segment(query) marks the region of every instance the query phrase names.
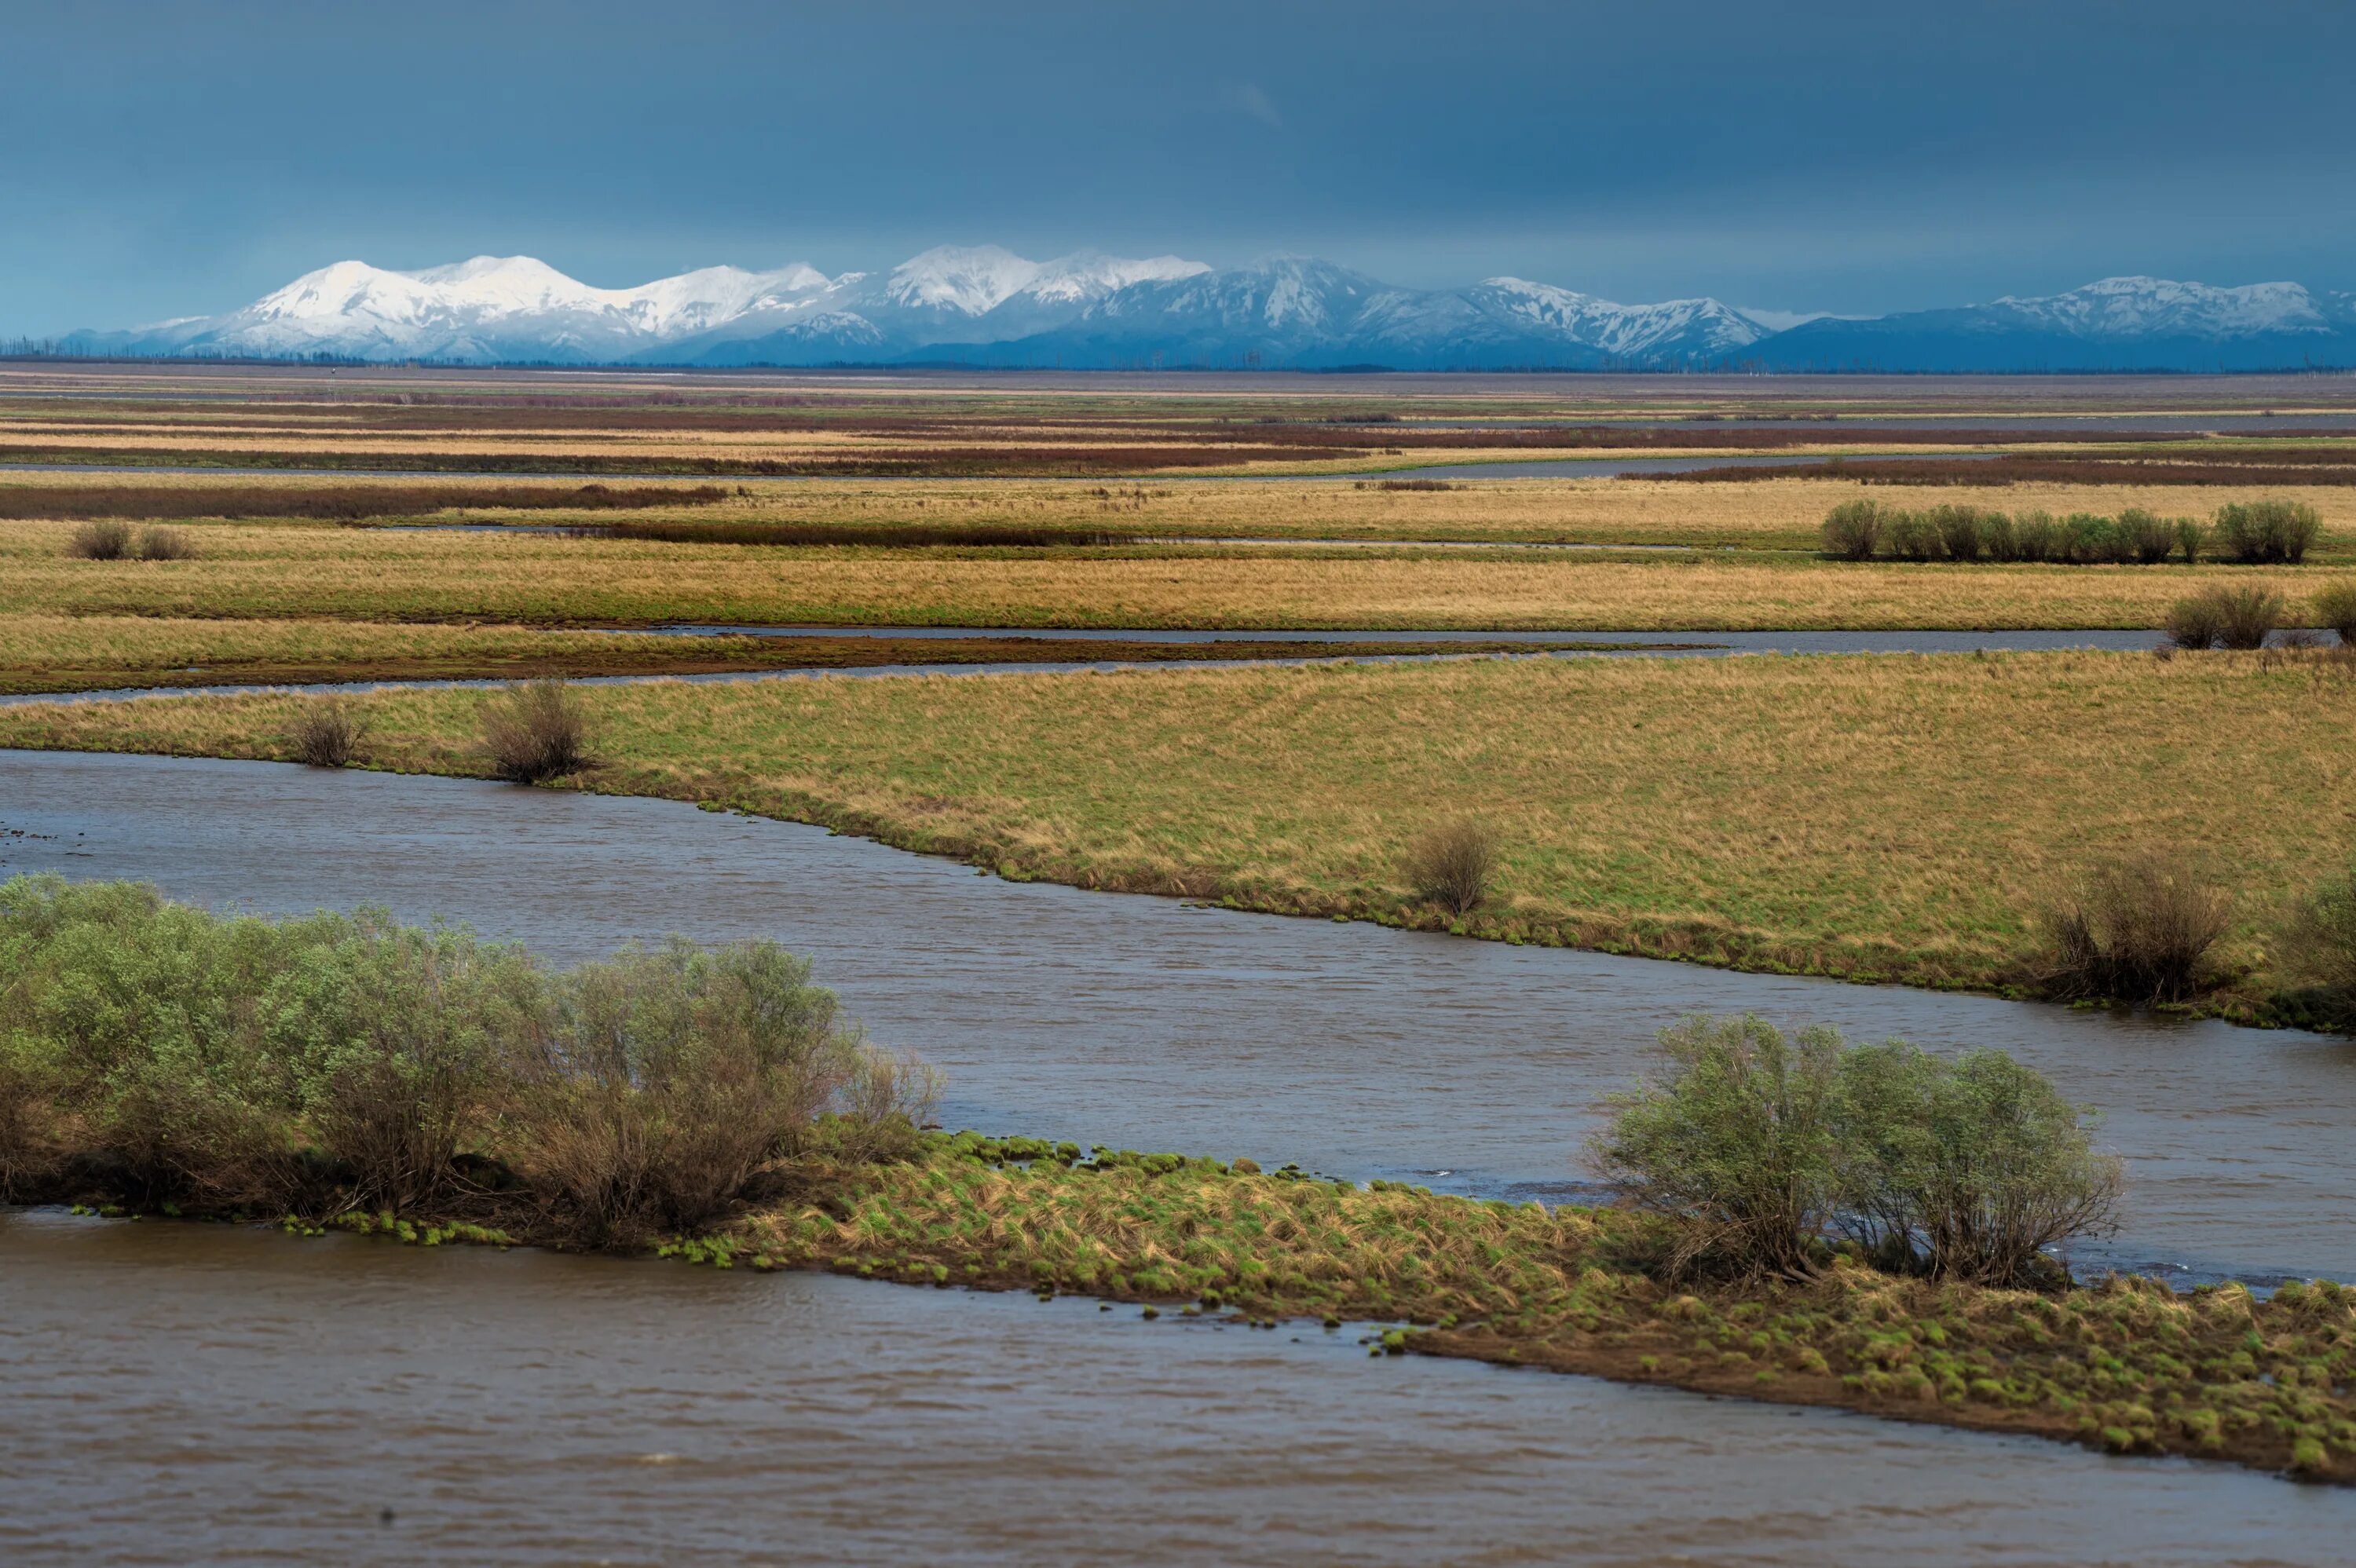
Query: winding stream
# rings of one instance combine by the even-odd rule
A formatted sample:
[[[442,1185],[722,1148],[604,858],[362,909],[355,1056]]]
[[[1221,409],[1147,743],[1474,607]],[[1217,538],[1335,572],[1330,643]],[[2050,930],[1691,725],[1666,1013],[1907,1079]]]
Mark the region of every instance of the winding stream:
[[[2112,1459],[2058,1445],[1461,1363],[1367,1358],[1351,1331],[1261,1333],[1056,1301],[609,1260],[284,1238],[262,1231],[0,1212],[0,1557],[13,1563],[553,1561],[1746,1563],[2326,1563],[2345,1558],[2346,1494],[2191,1462]],[[1682,1011],[1748,1008],[1942,1046],[2003,1045],[2112,1111],[2110,1135],[2136,1163],[2131,1230],[2112,1255],[2205,1272],[2356,1271],[2344,1133],[2356,1108],[2354,1046],[2319,1039],[1773,977],[1232,912],[995,878],[818,830],[649,801],[257,763],[0,751],[0,871],[151,879],[174,896],[272,912],[378,901],[408,919],[444,912],[569,960],[674,929],[708,940],[766,933],[806,952],[879,1038],[924,1050],[950,1074],[945,1121],[1132,1145],[1291,1157],[1336,1174],[1410,1176],[1441,1188],[1561,1195],[1591,1097],[1628,1078],[1651,1031]]]
[[[1558,1198],[1577,1191],[1578,1152],[1594,1101],[1632,1080],[1656,1029],[1687,1013],[1754,1011],[1789,1025],[1822,1020],[1860,1038],[1902,1035],[1931,1048],[2002,1047],[2052,1075],[2072,1098],[2104,1109],[2106,1136],[2132,1163],[2127,1231],[2078,1261],[2265,1283],[2294,1272],[2356,1279],[2356,1171],[2345,1134],[2356,1122],[2356,1041],[1889,987],[1864,987],[1201,908],[1166,900],[1003,881],[962,865],[794,825],[701,811],[677,803],[283,764],[0,751],[0,874],[52,869],[78,878],[139,878],[206,905],[283,912],[376,901],[413,921],[443,913],[569,961],[675,930],[704,941],[766,934],[805,954],[878,1039],[923,1052],[948,1075],[945,1123],[1130,1147],[1293,1160],[1333,1175],[1398,1178],[1482,1193]]]

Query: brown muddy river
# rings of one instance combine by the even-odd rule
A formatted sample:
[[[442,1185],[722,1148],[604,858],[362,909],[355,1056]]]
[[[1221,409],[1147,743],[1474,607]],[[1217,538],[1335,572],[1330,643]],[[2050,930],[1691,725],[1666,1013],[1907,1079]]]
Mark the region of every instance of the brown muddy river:
[[[13,1564],[701,1563],[2319,1563],[2345,1560],[2346,1494],[2192,1463],[2114,1460],[2064,1446],[1462,1363],[1368,1358],[1349,1330],[1257,1332],[1097,1311],[1093,1304],[541,1254],[288,1239],[265,1231],[0,1213],[0,1558]]]
[[[0,1220],[0,1561],[1062,1561],[1777,1563],[2337,1563],[2356,1514],[2344,1496],[2203,1466],[2107,1460],[2062,1447],[1467,1365],[1368,1360],[1350,1334],[1220,1330],[1060,1302],[594,1260],[294,1240],[227,1228],[79,1221],[46,1211]],[[2107,1112],[2106,1137],[2133,1161],[2127,1233],[2077,1262],[2171,1268],[2179,1278],[2356,1273],[2356,1045],[2340,1040],[1494,944],[1016,883],[818,830],[648,801],[268,764],[0,752],[0,870],[139,878],[211,906],[281,912],[375,901],[411,919],[446,912],[565,961],[676,929],[706,941],[763,933],[807,953],[879,1039],[920,1050],[948,1072],[948,1124],[1280,1160],[1487,1193],[1570,1195],[1588,1105],[1631,1077],[1655,1029],[1686,1012],[1744,1010],[1947,1048],[2001,1045]]]

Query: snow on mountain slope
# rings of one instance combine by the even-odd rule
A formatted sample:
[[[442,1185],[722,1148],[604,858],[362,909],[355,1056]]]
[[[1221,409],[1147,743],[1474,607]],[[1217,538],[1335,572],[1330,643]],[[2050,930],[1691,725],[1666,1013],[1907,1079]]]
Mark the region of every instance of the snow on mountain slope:
[[[2328,325],[2306,289],[2296,283],[2271,283],[2227,288],[2140,276],[2109,277],[2058,295],[2025,298],[2005,296],[1980,308],[1994,316],[2089,336],[2172,335],[2230,336],[2287,331],[2328,330]]]
[[[1323,260],[1281,254],[1226,271],[1170,255],[1131,260],[1086,251],[1043,262],[985,246],[934,248],[884,273],[825,274],[803,263],[766,272],[712,266],[623,290],[593,287],[530,257],[487,257],[408,272],[343,261],[305,275],[235,313],[69,340],[85,347],[134,353],[690,364],[952,363],[1031,365],[1614,368],[1724,367],[1829,369],[2259,368],[2356,363],[2356,298],[2280,282],[2227,288],[2145,277],[2111,277],[2062,293],[1878,317],[1778,318],[1703,298],[1631,305],[1507,275],[1451,290],[1399,289]]]
[[[1764,368],[1957,371],[2094,369],[2249,370],[2356,364],[2356,311],[2346,294],[2314,294],[2296,283],[2270,283],[2228,288],[2142,276],[2118,276],[2050,296],[2005,296],[1985,304],[1859,319],[1827,318],[1804,323],[1762,342],[1744,355]]]
[[[1511,277],[1496,277],[1465,290],[1466,296],[1485,312],[1594,347],[1617,359],[1638,360],[1652,357],[1706,359],[1740,348],[1766,335],[1755,322],[1714,299],[1689,299],[1631,307],[1555,286]]]

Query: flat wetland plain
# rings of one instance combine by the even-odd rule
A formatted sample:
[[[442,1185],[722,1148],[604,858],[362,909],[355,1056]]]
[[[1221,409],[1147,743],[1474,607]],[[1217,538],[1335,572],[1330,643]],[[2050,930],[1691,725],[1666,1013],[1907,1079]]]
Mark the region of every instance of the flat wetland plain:
[[[1342,659],[1353,631],[2151,630],[2190,593],[2258,587],[2300,626],[2356,573],[2356,379],[668,376],[10,364],[1,373],[0,500],[0,692],[245,682],[694,673],[894,662],[1171,656],[1117,645],[641,635],[658,625],[1329,630]],[[2231,894],[2202,1010],[2285,1023],[2286,923],[2356,843],[2356,665],[2326,646],[2239,652],[1762,656],[1703,662],[1523,658],[582,688],[589,758],[560,784],[822,823],[1016,877],[1846,979],[2039,993],[2045,913],[2091,868],[2165,848]],[[764,1210],[695,1256],[1174,1301],[1204,1284],[1160,1251],[1172,1236],[1235,1232],[1216,1288],[1257,1314],[1417,1311],[1416,1348],[2344,1476],[2356,1447],[2331,1359],[2356,1330],[2338,1294],[2177,1302],[2132,1281],[2051,1311],[2033,1295],[1900,1285],[1843,1266],[1814,1297],[1676,1296],[1578,1258],[1596,1219],[1331,1188],[1197,1166],[1085,1179],[936,1145],[923,1162],[849,1179],[830,1208]],[[1856,499],[2179,517],[2271,497],[2311,506],[2320,532],[2302,562],[2104,566],[1832,560],[1817,550],[1824,513]],[[0,745],[288,760],[310,698],[274,693],[0,709]],[[359,766],[486,774],[480,690],[355,693]],[[1470,817],[1496,835],[1494,882],[1470,913],[1444,914],[1410,885],[1407,848],[1433,827]],[[1612,476],[1614,459],[1666,454],[1870,458],[1873,471],[1697,482]],[[1594,478],[1385,480],[1399,469],[1592,458]],[[1973,475],[1955,456],[1996,451],[2088,464],[2085,482]],[[93,518],[126,525],[134,559],[88,559]],[[2226,1409],[2185,1368],[2196,1351],[2233,1367]]]
[[[1022,876],[1216,900],[1290,912],[1432,923],[1401,884],[1400,848],[1432,819],[1473,811],[1507,826],[1495,902],[1469,923],[1480,934],[1873,979],[2001,987],[2028,980],[2036,911],[2084,861],[2155,841],[2198,845],[2237,887],[2242,960],[2258,965],[2280,905],[2330,868],[2351,831],[2356,681],[2325,666],[2233,655],[2079,654],[1768,656],[1702,661],[1480,659],[1404,666],[808,681],[713,688],[665,683],[584,693],[598,744],[583,787],[677,798],[819,822]],[[302,699],[247,696],[0,711],[0,744],[280,758]],[[368,763],[403,771],[482,775],[476,691],[396,691],[355,699],[370,721]]]

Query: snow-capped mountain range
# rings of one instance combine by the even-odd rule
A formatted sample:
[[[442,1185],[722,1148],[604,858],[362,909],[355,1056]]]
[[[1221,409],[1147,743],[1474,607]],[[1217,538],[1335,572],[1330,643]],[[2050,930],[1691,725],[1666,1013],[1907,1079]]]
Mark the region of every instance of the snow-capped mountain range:
[[[1453,290],[1401,289],[1322,260],[1281,255],[1227,271],[1173,256],[1132,260],[1086,252],[1040,263],[995,247],[942,247],[884,272],[829,275],[801,262],[767,272],[714,266],[626,289],[594,288],[530,257],[485,258],[406,273],[344,261],[307,274],[241,310],[124,332],[75,334],[70,349],[132,354],[495,362],[620,363],[707,366],[948,363],[1059,368],[1725,368],[1858,370],[2225,369],[2356,364],[2356,297],[2281,283],[2226,288],[2140,277],[2110,278],[2062,294],[1864,319],[1821,317],[1780,330],[1712,298],[1628,306],[1552,285],[1501,276]]]

